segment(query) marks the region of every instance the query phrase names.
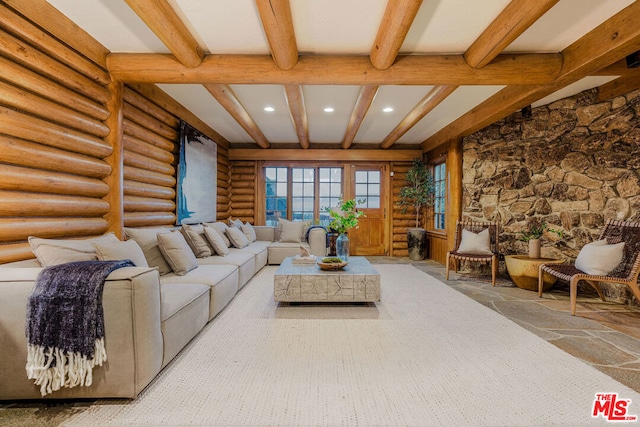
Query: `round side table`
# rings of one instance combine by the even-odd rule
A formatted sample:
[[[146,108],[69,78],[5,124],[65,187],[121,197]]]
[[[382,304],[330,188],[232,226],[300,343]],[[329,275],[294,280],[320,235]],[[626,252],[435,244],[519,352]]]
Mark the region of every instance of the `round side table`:
[[[530,258],[525,255],[506,255],[505,262],[508,273],[515,285],[520,288],[533,291],[538,291],[538,282],[539,266],[542,264],[557,263],[562,263],[565,261],[559,259],[545,258]],[[545,273],[543,280],[543,292],[552,288],[557,279],[550,275]]]

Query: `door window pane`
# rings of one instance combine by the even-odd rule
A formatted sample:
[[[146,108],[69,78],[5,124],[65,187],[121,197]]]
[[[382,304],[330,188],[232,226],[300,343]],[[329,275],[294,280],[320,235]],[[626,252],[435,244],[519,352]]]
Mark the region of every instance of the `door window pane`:
[[[363,208],[380,208],[380,190],[381,174],[379,170],[373,171],[356,171],[355,178],[355,197],[357,201],[357,206]]]

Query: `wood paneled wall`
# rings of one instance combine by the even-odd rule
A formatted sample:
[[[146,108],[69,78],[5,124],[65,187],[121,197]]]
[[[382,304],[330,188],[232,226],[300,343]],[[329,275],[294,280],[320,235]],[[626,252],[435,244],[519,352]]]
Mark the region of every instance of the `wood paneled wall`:
[[[124,185],[124,226],[131,227],[175,224],[176,198],[176,166],[180,119],[158,106],[150,100],[129,87],[125,87],[123,109],[123,131],[124,165],[123,169]]]
[[[229,200],[230,214],[233,219],[237,218],[243,221],[247,221],[252,224],[256,224],[256,194],[258,183],[258,162],[254,161],[232,161],[231,166],[230,181],[232,185]]]
[[[0,126],[0,263],[33,257],[26,239],[31,235],[42,237],[74,237],[100,235],[108,230],[108,223],[104,216],[110,211],[110,203],[103,198],[109,193],[109,185],[103,180],[112,173],[112,168],[105,160],[114,151],[104,138],[111,132],[105,121],[111,116],[107,105],[111,97],[107,86],[111,80],[109,74],[98,64],[79,54],[5,6],[0,4]]]

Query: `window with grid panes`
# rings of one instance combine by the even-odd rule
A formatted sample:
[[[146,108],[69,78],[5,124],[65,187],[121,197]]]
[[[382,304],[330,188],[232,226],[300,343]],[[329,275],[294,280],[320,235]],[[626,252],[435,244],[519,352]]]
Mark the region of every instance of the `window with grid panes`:
[[[445,216],[446,194],[446,163],[441,163],[433,166],[434,188],[434,203],[433,207],[434,217],[434,229],[439,230],[445,230]]]
[[[328,226],[332,220],[327,210],[333,207],[339,206],[340,198],[342,194],[342,168],[332,167],[318,167],[319,177],[319,209],[318,216],[321,225]]]
[[[356,171],[355,176],[355,198],[357,202],[357,206],[361,208],[380,208],[380,189],[381,176],[380,171]]]
[[[291,168],[292,182],[292,189],[291,193],[292,207],[292,221],[299,221],[314,220],[314,192],[315,172],[315,168]]]
[[[274,226],[278,224],[278,218],[287,218],[288,186],[288,168],[284,167],[267,167],[264,169],[266,186],[265,192],[266,206],[266,225],[270,225]]]

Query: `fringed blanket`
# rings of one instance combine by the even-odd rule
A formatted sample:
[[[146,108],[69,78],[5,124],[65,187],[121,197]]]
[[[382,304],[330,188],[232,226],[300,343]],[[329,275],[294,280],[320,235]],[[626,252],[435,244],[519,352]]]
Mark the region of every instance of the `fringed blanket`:
[[[115,269],[134,265],[130,260],[119,261],[80,261],[44,268],[37,277],[34,290],[29,299],[27,311],[26,328],[28,351],[26,370],[29,379],[34,379],[43,396],[64,387],[87,386],[92,385],[92,367],[101,365],[107,358],[104,343],[104,321],[102,303],[103,289],[106,277]]]

